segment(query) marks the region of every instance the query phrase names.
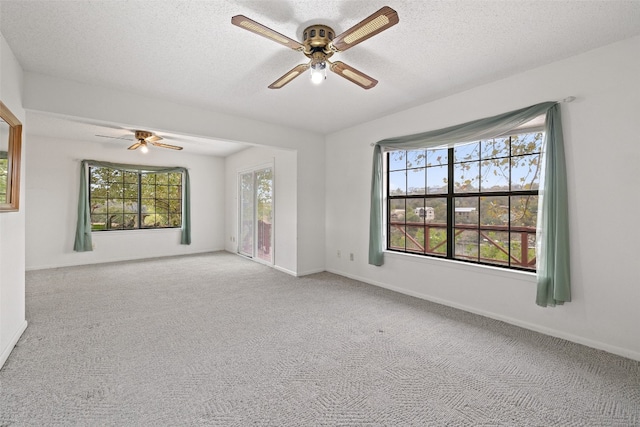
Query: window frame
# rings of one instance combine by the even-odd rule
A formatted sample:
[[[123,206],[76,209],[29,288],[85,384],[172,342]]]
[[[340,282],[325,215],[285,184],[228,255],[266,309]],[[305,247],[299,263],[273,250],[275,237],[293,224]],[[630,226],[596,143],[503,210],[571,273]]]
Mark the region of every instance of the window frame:
[[[392,169],[390,165],[390,156],[392,152],[402,151],[407,152],[422,150],[418,148],[410,149],[388,149],[384,158],[384,197],[383,230],[387,233],[384,238],[385,250],[391,253],[445,260],[498,268],[510,271],[522,271],[536,274],[536,259],[539,254],[534,253],[533,259],[529,259],[528,250],[532,247],[527,243],[527,255],[524,254],[522,245],[526,235],[526,242],[532,234],[537,248],[537,226],[513,226],[511,200],[515,197],[536,197],[536,205],[540,202],[542,186],[538,175],[538,189],[512,189],[511,166],[509,170],[508,190],[490,191],[481,191],[480,184],[476,191],[455,192],[455,164],[461,162],[454,159],[454,148],[481,141],[473,141],[425,148],[425,152],[431,150],[447,150],[447,191],[443,193],[430,193],[425,186],[423,194],[410,194],[408,171],[419,168],[411,168],[407,165],[404,169]],[[428,227],[426,220],[422,217],[422,226],[425,234],[422,244],[422,251],[409,250],[407,244],[408,231],[401,231],[404,235],[404,249],[391,246],[392,230],[392,200],[404,200],[404,223],[406,227],[409,210],[407,200],[416,200],[423,199],[425,208],[428,199],[446,199],[446,223],[442,227],[440,223],[433,227]],[[499,226],[483,225],[481,220],[480,201],[482,197],[506,197],[508,201],[506,230],[498,230]],[[499,231],[508,233],[506,262],[494,262],[483,260],[481,253],[483,231],[488,231],[493,226]],[[477,259],[467,259],[455,256],[455,246],[456,230],[466,229],[477,230]],[[456,221],[456,199],[476,198],[477,202],[478,219],[474,225],[461,227]],[[544,124],[536,123],[536,126],[518,127],[492,139],[510,138],[508,155],[500,158],[508,158],[509,164],[517,157],[524,154],[514,154],[511,145],[511,138],[519,135],[532,134],[540,134],[538,138],[544,141]],[[427,239],[426,234],[430,228],[443,228],[445,232],[446,246],[444,253],[429,253],[428,249],[437,249],[437,247],[427,248]],[[390,172],[405,170],[405,190],[403,195],[392,195],[390,185]],[[516,263],[517,259],[512,256],[512,233],[520,233],[520,262]],[[543,144],[535,151],[523,155],[537,154],[539,163],[543,157]],[[476,160],[479,166],[483,160],[479,153]],[[426,161],[423,166],[426,172],[429,166]],[[478,171],[478,178],[481,183],[482,175]],[[499,249],[497,243],[489,242]],[[522,266],[524,259],[528,266]],[[536,218],[539,213],[536,206]],[[488,160],[497,159],[490,156]],[[415,246],[420,247],[419,241]]]
[[[122,195],[113,199],[122,202],[122,212],[116,213],[122,216],[123,223],[121,227],[111,228],[108,209],[110,200],[108,193],[104,198],[98,198],[105,201],[106,213],[95,214],[90,211],[91,232],[152,230],[165,229],[182,229],[184,225],[185,197],[184,187],[185,183],[185,171],[180,171],[164,172],[166,171],[133,170],[111,166],[89,164],[87,184],[89,209],[92,209],[94,197],[92,186],[94,169],[106,169],[120,172],[120,182],[114,181],[113,183],[122,185]],[[144,209],[145,204],[144,200],[153,200],[154,208],[154,215],[167,215],[166,221],[168,225],[150,225],[145,226]],[[136,206],[136,211],[128,214],[135,217],[134,227],[124,227],[124,219],[126,214],[124,205],[131,199]],[[180,197],[179,212],[170,212],[170,202],[178,200],[178,197],[171,197],[171,187],[179,187]],[[105,229],[94,228],[93,215],[106,215]],[[136,197],[125,197],[124,189],[127,184],[136,186]],[[154,189],[154,198],[145,198],[142,190],[144,185],[152,185]],[[156,210],[158,200],[167,200],[167,210],[159,214]],[[157,197],[157,186],[167,186],[166,199]],[[180,184],[170,184],[170,174],[180,174]],[[180,215],[180,222],[176,225],[171,225],[170,217]],[[157,182],[157,175],[166,175],[166,184]],[[148,175],[154,176],[153,184],[143,182]],[[127,182],[127,177],[135,174],[136,182]],[[113,182],[107,180],[108,185]]]

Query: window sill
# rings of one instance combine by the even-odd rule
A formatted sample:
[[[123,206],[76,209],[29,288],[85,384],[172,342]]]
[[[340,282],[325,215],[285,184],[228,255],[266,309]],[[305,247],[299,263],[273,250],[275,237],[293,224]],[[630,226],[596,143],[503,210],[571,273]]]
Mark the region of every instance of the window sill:
[[[504,277],[509,279],[526,281],[527,282],[536,283],[536,273],[524,271],[506,269],[487,265],[475,264],[455,260],[417,255],[407,253],[403,253],[385,250],[384,253],[385,258],[390,258],[395,260],[412,262],[424,265],[429,265],[441,268],[447,268],[479,274]]]
[[[181,232],[181,228],[149,228],[145,229],[141,229],[109,230],[104,230],[92,231],[92,236],[117,236],[125,234],[134,234],[154,232],[160,233],[163,232],[167,233],[172,232]]]

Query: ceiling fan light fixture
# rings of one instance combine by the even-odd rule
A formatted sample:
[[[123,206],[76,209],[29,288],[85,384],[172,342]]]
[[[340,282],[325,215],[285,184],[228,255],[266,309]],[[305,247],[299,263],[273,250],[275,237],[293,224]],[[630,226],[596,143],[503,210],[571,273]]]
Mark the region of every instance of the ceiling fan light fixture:
[[[326,79],[326,62],[323,61],[312,64],[310,68],[311,75],[311,79],[312,83],[316,84],[320,84],[324,80]]]
[[[144,142],[143,140],[141,147],[141,152],[147,154],[149,150],[147,145],[145,140]]]

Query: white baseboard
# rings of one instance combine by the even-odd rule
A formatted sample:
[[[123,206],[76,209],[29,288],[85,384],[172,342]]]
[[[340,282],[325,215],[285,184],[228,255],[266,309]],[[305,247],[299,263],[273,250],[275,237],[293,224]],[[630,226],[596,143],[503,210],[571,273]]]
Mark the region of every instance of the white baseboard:
[[[70,261],[54,264],[27,266],[24,271],[33,271],[56,268],[70,267],[86,265],[100,264],[140,260],[171,257],[195,255],[221,251],[225,249],[212,248],[214,249],[208,249],[192,252],[188,252],[169,254],[144,255],[139,257],[116,257],[98,260],[94,259],[89,261],[79,262],[77,257]]]
[[[271,267],[277,270],[285,273],[295,277],[301,277],[307,275],[318,273],[326,271],[324,268],[320,269],[311,270],[300,273],[288,269],[274,264],[268,264],[255,260],[254,261]],[[252,260],[252,258],[241,254],[237,252],[233,252],[226,250],[226,252],[242,257],[246,259]]]
[[[628,349],[622,348],[584,337],[534,324],[509,317],[471,307],[447,300],[442,299],[411,291],[366,278],[332,269],[328,269],[329,272],[400,293],[458,309],[508,323],[517,326],[530,330],[590,347],[634,360],[640,361],[640,353]]]
[[[0,355],[0,369],[1,369],[11,353],[20,338],[26,329],[28,324],[29,323],[25,320],[20,326],[11,339]]]
[[[318,273],[324,272],[327,270],[323,268],[319,268],[321,269],[316,269],[310,270],[303,272],[298,273],[296,277],[300,277]]]
[[[281,272],[283,272],[292,276],[297,277],[298,275],[294,271],[275,265],[273,265],[273,268]]]

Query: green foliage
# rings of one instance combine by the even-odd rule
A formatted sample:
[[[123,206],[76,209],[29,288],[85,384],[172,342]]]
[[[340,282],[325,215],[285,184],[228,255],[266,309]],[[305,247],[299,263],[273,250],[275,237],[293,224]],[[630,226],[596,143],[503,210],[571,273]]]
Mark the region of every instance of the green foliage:
[[[0,203],[6,203],[7,199],[7,191],[8,169],[8,159],[4,158],[0,158]]]
[[[446,254],[447,248],[446,244],[447,238],[446,229],[440,228],[430,228],[429,233],[429,243],[427,248],[426,248],[428,252],[438,254]]]
[[[273,205],[272,200],[273,194],[272,190],[273,186],[273,176],[271,167],[256,172],[256,185],[257,213],[258,219],[270,223],[272,222],[272,215]]]
[[[389,244],[391,248],[400,249],[405,249],[405,242],[406,240],[404,232],[404,227],[393,226],[390,233],[389,240]]]

